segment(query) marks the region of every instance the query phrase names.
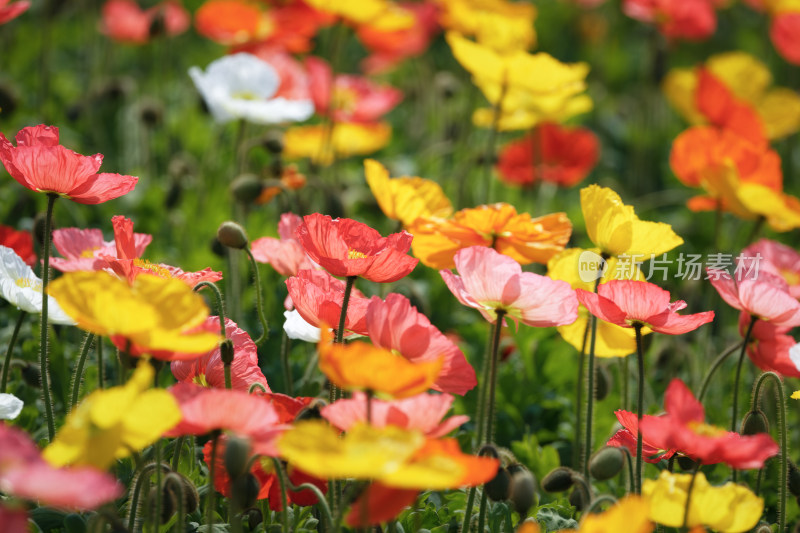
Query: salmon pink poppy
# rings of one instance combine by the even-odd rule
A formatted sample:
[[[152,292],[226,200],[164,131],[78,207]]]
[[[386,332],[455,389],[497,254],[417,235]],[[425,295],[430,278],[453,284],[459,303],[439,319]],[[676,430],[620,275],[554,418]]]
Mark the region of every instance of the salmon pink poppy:
[[[333,275],[344,277],[359,276],[370,281],[381,283],[394,282],[406,276],[414,269],[418,260],[407,255],[414,235],[404,231],[383,237],[375,230],[364,224],[351,219],[343,218],[333,219],[329,216],[316,213],[305,216],[294,234],[312,260],[324,268]]]
[[[584,179],[598,162],[600,146],[597,138],[589,129],[580,127],[567,127],[549,121],[539,125],[529,134],[508,144],[501,150],[496,168],[501,180],[510,185],[530,186],[539,181],[545,181],[564,187],[572,187]]]
[[[444,355],[444,364],[433,386],[435,390],[461,395],[465,394],[477,384],[475,372],[460,349],[434,326],[430,323],[429,319],[417,311],[406,297],[395,293],[387,295],[385,302],[375,295],[370,301],[366,313],[366,325],[367,333],[374,345],[394,351],[412,362],[433,361]]]
[[[97,173],[104,157],[100,153],[93,156],[83,156],[58,144],[59,138],[58,127],[41,125],[21,129],[16,136],[16,147],[0,132],[0,158],[9,174],[23,186],[36,192],[54,193],[82,204],[99,204],[126,194],[133,190],[138,180],[138,177],[108,173]]]
[[[0,25],[4,24],[24,13],[30,6],[30,1],[26,0],[15,2],[10,2],[10,0],[0,0]]]
[[[766,460],[778,453],[779,448],[770,435],[766,433],[745,436],[706,424],[704,408],[682,381],[676,378],[669,384],[665,396],[665,416],[643,418],[640,426],[644,441],[661,443],[662,448],[673,449],[703,464],[711,464],[724,463],[735,469],[761,468]]]
[[[737,262],[741,268],[747,268],[751,265],[760,271],[775,274],[782,277],[788,283],[790,294],[796,298],[800,298],[800,253],[790,247],[773,240],[762,239],[748,246],[741,252],[742,260]]]
[[[748,272],[738,271],[735,278],[725,271],[714,269],[707,269],[710,282],[728,305],[780,327],[794,327],[800,325],[800,302],[790,294],[788,285],[780,276],[766,272]]]
[[[800,11],[795,10],[778,13],[773,17],[770,26],[770,38],[775,48],[782,57],[787,61],[795,65],[800,65]]]
[[[345,289],[345,283],[322,270],[300,270],[297,275],[286,280],[290,298],[297,311],[306,322],[315,327],[320,327],[324,324],[338,324],[340,318]],[[366,311],[370,301],[357,289],[353,287],[348,305],[345,323],[345,330],[362,335],[367,335],[366,322]]]
[[[283,213],[281,217],[278,226],[279,239],[268,237],[259,238],[251,242],[251,251],[256,261],[270,264],[281,276],[296,276],[300,270],[309,270],[315,267],[308,257],[300,243],[295,237],[295,230],[302,222],[302,218],[292,213]]]
[[[535,327],[549,327],[570,324],[577,319],[578,300],[568,282],[553,279],[530,272],[523,272],[518,262],[490,248],[478,246],[473,246],[457,251],[454,260],[459,276],[448,270],[441,270],[440,274],[450,290],[463,305],[478,309],[487,320],[494,323],[499,310],[516,323],[520,321],[527,325]]]
[[[756,320],[748,340],[747,353],[753,363],[763,371],[773,371],[785,377],[800,377],[800,361],[795,361],[791,355],[791,350],[796,344],[794,338],[788,334],[790,327],[780,327],[762,320]],[[751,322],[751,317],[747,312],[741,312],[739,322],[739,333],[744,338]]]
[[[370,399],[370,424],[377,427],[391,425],[407,429],[418,430],[430,438],[436,438],[444,436],[469,420],[469,416],[459,415],[442,420],[452,405],[454,398],[448,394],[435,394],[423,393],[418,395],[402,399],[389,401],[374,399]],[[339,400],[321,409],[321,415],[333,425],[343,431],[359,423],[367,423],[367,394],[355,391],[352,398]]]
[[[167,0],[147,10],[143,10],[135,0],[108,0],[104,5],[102,11],[102,32],[109,36],[112,40],[130,44],[145,44],[153,37],[152,30],[157,25],[169,36],[174,36],[185,32],[190,24],[190,15],[182,5],[176,0]]]
[[[604,321],[623,327],[647,327],[656,332],[673,335],[689,332],[713,320],[714,312],[710,311],[687,315],[680,315],[676,312],[685,308],[687,304],[681,300],[670,303],[670,293],[649,282],[633,280],[612,280],[599,286],[596,294],[580,288],[576,290],[578,300],[594,315]]]
[[[257,347],[248,333],[238,327],[236,323],[226,317],[225,324],[226,337],[233,342],[234,356],[231,366],[231,379],[233,389],[241,390],[247,392],[254,383],[258,383],[269,392],[270,388],[258,364]],[[221,355],[221,351],[219,347],[194,359],[173,361],[170,367],[174,377],[181,382],[188,382],[212,388],[225,388],[224,367]],[[206,319],[204,329],[218,332],[220,320],[216,315]]]
[[[115,240],[105,241],[101,230],[97,229],[62,228],[53,231],[53,244],[63,258],[54,257],[50,258],[50,265],[57,270],[64,272],[101,270],[107,266],[107,260],[101,257],[116,257],[117,247]],[[122,249],[128,251],[135,257],[140,257],[152,240],[152,236],[148,234],[130,232],[123,235],[128,243],[133,239],[133,252],[129,251],[129,246]],[[130,221],[121,216],[116,216],[111,219],[115,229],[115,238],[117,231],[122,233],[123,229]]]
[[[632,18],[650,24],[654,24],[663,35],[668,38],[695,41],[700,41],[709,38],[716,31],[716,15],[713,2],[709,0],[624,0],[623,5],[623,13]]]
[[[18,231],[11,227],[0,224],[0,245],[14,250],[19,257],[30,266],[34,266],[36,259],[36,255],[33,246],[33,239],[31,233],[26,231]]]

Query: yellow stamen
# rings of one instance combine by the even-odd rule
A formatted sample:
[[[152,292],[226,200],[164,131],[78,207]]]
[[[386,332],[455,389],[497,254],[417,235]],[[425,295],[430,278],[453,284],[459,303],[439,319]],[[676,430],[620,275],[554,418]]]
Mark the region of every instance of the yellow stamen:
[[[691,431],[695,433],[700,436],[709,437],[715,438],[723,435],[727,433],[726,430],[719,427],[704,423],[703,422],[691,421],[687,425]]]
[[[22,288],[27,288],[34,289],[38,291],[42,291],[42,282],[38,280],[29,278],[19,278],[15,280],[16,285]]]
[[[173,277],[169,271],[165,268],[159,265],[151,263],[152,262],[139,258],[133,260],[134,266],[146,270],[155,275],[162,278],[169,279]]]
[[[364,253],[353,249],[348,250],[348,259],[362,259],[367,257],[367,254]]]

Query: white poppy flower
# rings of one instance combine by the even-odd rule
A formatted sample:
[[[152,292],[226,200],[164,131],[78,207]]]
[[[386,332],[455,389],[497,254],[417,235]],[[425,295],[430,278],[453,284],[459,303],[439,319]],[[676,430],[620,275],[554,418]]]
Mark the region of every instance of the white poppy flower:
[[[12,394],[4,393],[0,393],[0,420],[13,420],[19,415],[24,405],[23,401]]]
[[[272,99],[280,84],[280,78],[276,71],[270,64],[251,54],[244,52],[225,56],[210,63],[204,73],[199,67],[190,67],[189,74],[207,105],[213,117],[219,122],[225,122],[241,119],[260,124],[269,124],[307,120],[314,112],[314,105],[310,99],[300,100],[292,100],[281,97]]]
[[[290,339],[301,340],[316,343],[320,341],[320,328],[315,327],[304,320],[296,310],[283,312],[286,319],[283,328],[287,335]]]
[[[0,296],[25,312],[41,314],[42,310],[42,280],[36,276],[32,269],[19,257],[13,249],[0,245]],[[75,321],[66,315],[53,297],[48,296],[48,320],[52,323],[68,325],[74,325]]]

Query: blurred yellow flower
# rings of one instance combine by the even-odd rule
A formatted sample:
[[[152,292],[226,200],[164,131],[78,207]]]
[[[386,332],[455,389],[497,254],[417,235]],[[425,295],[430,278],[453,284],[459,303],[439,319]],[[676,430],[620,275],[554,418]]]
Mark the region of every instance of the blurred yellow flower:
[[[188,354],[208,352],[218,346],[219,338],[217,334],[204,331],[188,332],[201,325],[209,315],[209,310],[201,296],[196,293],[184,282],[178,279],[167,279],[148,274],[138,275],[132,285],[125,281],[103,271],[91,272],[68,272],[50,284],[48,291],[58,302],[62,309],[77,322],[78,327],[98,335],[108,336],[115,341],[130,342],[137,352],[178,352]]]
[[[672,229],[670,225],[664,223],[641,221],[635,214],[633,207],[623,203],[619,195],[611,189],[594,185],[581,189],[581,206],[589,239],[607,256],[620,256],[624,254],[640,260],[647,260],[652,255],[660,255],[685,242]]]
[[[602,513],[586,515],[581,522],[577,533],[604,533],[615,532],[636,533],[649,533],[653,531],[654,527],[648,516],[650,506],[645,499],[635,496],[629,496]]]
[[[735,51],[711,56],[704,66],[717,78],[738,98],[752,105],[764,123],[767,135],[771,139],[779,139],[800,130],[800,96],[793,90],[781,87],[769,88],[773,80],[769,69],[760,61],[752,55],[739,51]],[[701,124],[706,121],[695,104],[695,92],[698,82],[696,69],[674,69],[668,73],[663,82],[662,88],[667,98],[676,110],[688,121],[693,124]]]
[[[284,135],[284,156],[289,159],[309,158],[316,163],[323,165],[330,165],[334,159],[340,159],[355,155],[366,155],[377,151],[388,145],[392,132],[391,127],[387,122],[365,123],[337,122],[333,127],[332,133],[327,129],[331,126],[320,125],[300,126],[288,128]]]
[[[748,531],[757,524],[763,513],[764,501],[744,486],[730,482],[720,487],[711,486],[702,472],[698,472],[692,489],[688,525],[690,527],[702,525],[723,533],[736,533]],[[645,480],[641,492],[650,502],[650,519],[657,523],[676,528],[683,526],[688,487],[691,481],[692,474],[672,474],[664,469],[657,480]]]
[[[43,457],[54,466],[75,465],[90,465],[103,470],[107,469],[115,459],[123,458],[153,443],[181,420],[181,412],[172,394],[162,389],[150,389],[155,373],[151,365],[145,361],[141,361],[126,385],[95,391],[88,396],[68,415],[64,425],[56,436],[54,441],[43,451]]]
[[[380,163],[368,158],[364,163],[366,180],[381,209],[388,218],[399,221],[406,227],[421,217],[447,217],[451,215],[453,210],[451,203],[444,193],[440,185],[434,181],[417,177],[401,177],[390,179],[387,169]]]
[[[316,9],[342,18],[347,22],[357,25],[369,23],[375,30],[386,31],[392,31],[408,29],[415,23],[415,19],[408,11],[393,3],[386,0],[306,0],[307,4]]]
[[[475,37],[477,42],[498,52],[505,52],[530,49],[535,43],[534,20],[536,16],[536,9],[532,4],[520,2],[511,2],[504,0],[442,0],[440,4],[442,10],[440,20],[443,27],[465,35]]]

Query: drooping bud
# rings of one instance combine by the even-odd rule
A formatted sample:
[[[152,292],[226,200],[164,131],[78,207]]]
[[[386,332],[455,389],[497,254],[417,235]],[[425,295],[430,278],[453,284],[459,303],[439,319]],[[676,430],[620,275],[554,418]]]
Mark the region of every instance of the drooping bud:
[[[624,453],[620,448],[612,446],[606,446],[596,451],[590,459],[589,466],[589,470],[591,477],[599,481],[604,481],[613,478],[623,469],[625,460]]]
[[[510,490],[511,476],[505,467],[500,466],[494,478],[484,484],[484,489],[489,499],[493,501],[504,501],[509,498]]]
[[[260,488],[259,482],[253,474],[249,472],[231,481],[231,496],[239,509],[253,506],[256,501]]]
[[[234,357],[234,348],[233,343],[230,339],[226,339],[220,342],[220,353],[223,364],[229,365],[233,363]]]
[[[237,223],[232,221],[225,221],[219,227],[217,233],[217,238],[220,243],[227,247],[237,249],[244,249],[248,244],[248,238],[243,227]]]
[[[573,476],[574,472],[572,469],[565,467],[558,467],[546,475],[542,482],[542,489],[546,492],[550,493],[559,492],[563,492],[571,488],[574,483]]]
[[[226,470],[230,478],[234,479],[239,477],[245,473],[249,459],[251,446],[249,440],[231,436],[225,444],[224,461]]]
[[[742,423],[741,430],[741,435],[753,435],[761,433],[769,433],[769,422],[764,412],[759,409],[749,411],[745,416]]]
[[[587,505],[586,496],[583,488],[579,486],[575,486],[569,495],[568,499],[571,505],[572,505],[579,511],[583,511]]]
[[[279,130],[269,130],[262,138],[261,143],[266,150],[273,154],[278,154],[282,153],[284,147],[283,144],[283,133]]]
[[[235,200],[241,203],[248,204],[255,202],[261,194],[264,188],[264,184],[258,176],[250,173],[240,175],[234,179],[230,186],[230,190]]]
[[[683,471],[690,472],[694,470],[697,464],[691,458],[684,456],[678,456],[677,460],[678,464]]]
[[[250,531],[255,531],[256,527],[263,522],[263,516],[261,512],[258,508],[253,507],[246,510],[243,514],[244,519]],[[305,523],[308,525],[308,522]]]
[[[602,365],[597,365],[595,373],[595,385],[594,396],[597,401],[601,401],[607,397],[609,392],[613,387],[613,382],[612,377],[607,368]]]
[[[509,465],[508,470],[511,475],[511,480],[509,492],[509,500],[518,514],[523,518],[527,517],[529,509],[535,506],[537,501],[536,490],[536,482],[532,473],[526,468],[521,465],[518,464],[514,465]]]

